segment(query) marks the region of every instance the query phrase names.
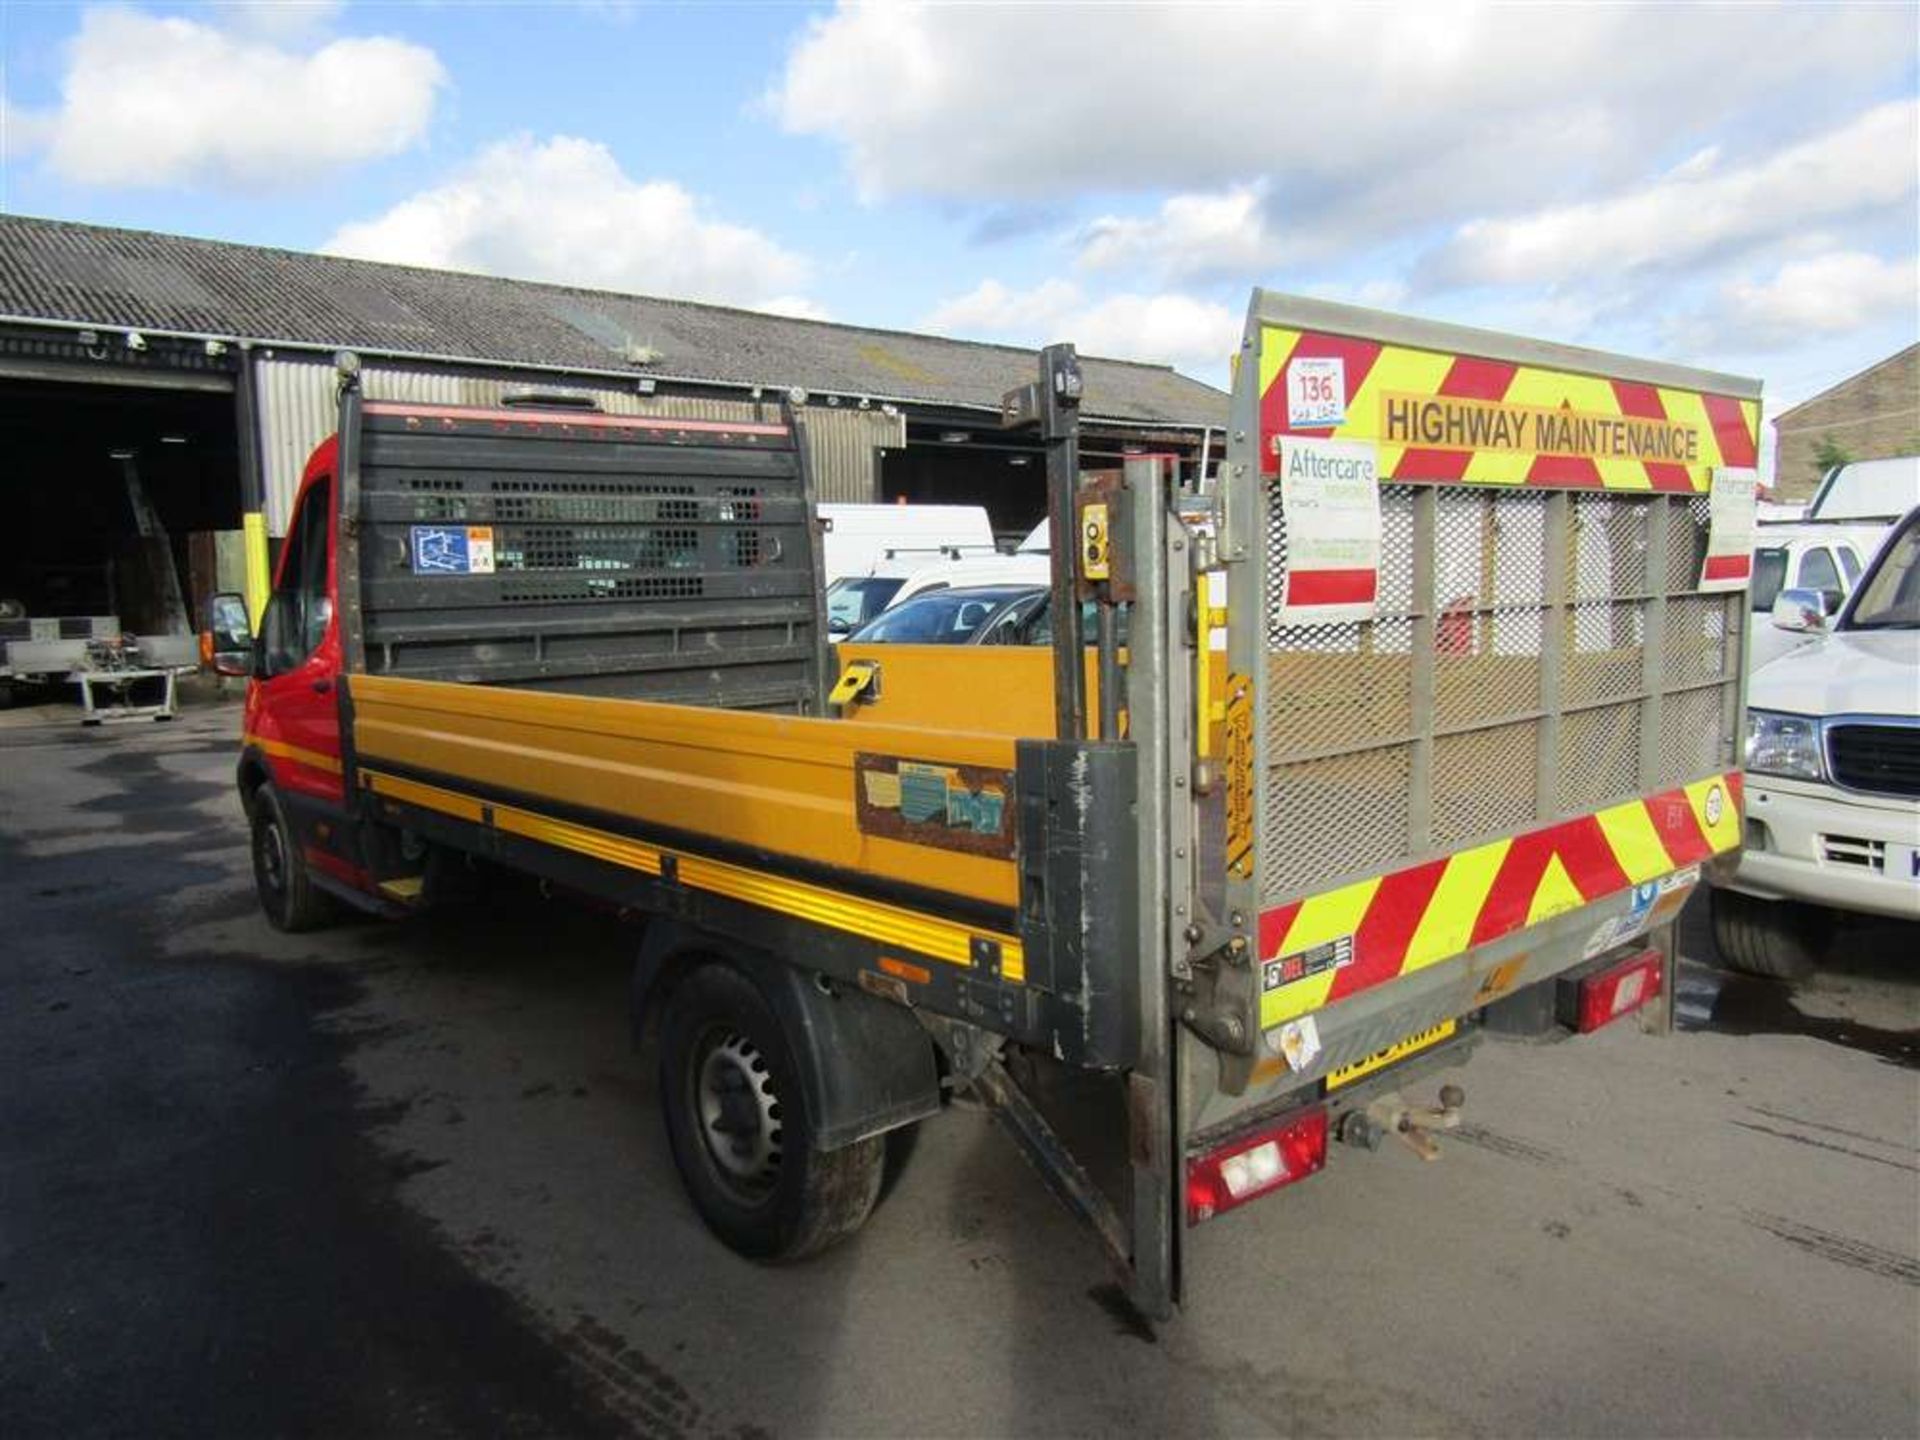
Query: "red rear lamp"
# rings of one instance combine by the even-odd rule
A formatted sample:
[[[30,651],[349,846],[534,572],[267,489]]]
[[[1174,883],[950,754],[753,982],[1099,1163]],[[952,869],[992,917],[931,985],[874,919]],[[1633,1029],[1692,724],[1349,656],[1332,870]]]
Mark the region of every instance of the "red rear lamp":
[[[1663,993],[1664,957],[1657,949],[1647,949],[1561,986],[1559,1002],[1560,1019],[1580,1033],[1588,1033],[1644,1007]]]
[[[1191,1226],[1320,1171],[1326,1161],[1328,1133],[1328,1113],[1323,1105],[1295,1111],[1273,1123],[1187,1161],[1187,1219]]]

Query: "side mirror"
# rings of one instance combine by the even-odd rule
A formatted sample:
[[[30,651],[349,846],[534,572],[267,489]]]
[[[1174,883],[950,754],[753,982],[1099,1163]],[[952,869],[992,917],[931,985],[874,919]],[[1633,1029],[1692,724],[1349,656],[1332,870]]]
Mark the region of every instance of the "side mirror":
[[[207,619],[208,628],[203,632],[201,644],[202,657],[216,673],[227,676],[243,676],[251,673],[253,641],[245,598],[234,591],[214,594],[209,603]]]
[[[1829,629],[1833,611],[1830,607],[1828,592],[1809,588],[1790,588],[1782,591],[1776,599],[1771,613],[1773,626],[1787,631],[1809,634],[1823,634]]]

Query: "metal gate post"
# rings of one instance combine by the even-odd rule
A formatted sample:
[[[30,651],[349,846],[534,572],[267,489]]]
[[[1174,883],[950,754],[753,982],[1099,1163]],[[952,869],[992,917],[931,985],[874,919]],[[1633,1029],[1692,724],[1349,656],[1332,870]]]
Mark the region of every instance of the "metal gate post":
[[[338,622],[348,672],[360,673],[366,669],[364,634],[362,619],[362,571],[359,541],[363,394],[360,384],[360,358],[345,352],[335,358],[339,385],[336,474],[333,489],[338,518],[335,540],[335,585],[339,610]]]
[[[1175,1202],[1179,1155],[1173,1074],[1168,937],[1171,865],[1168,848],[1175,729],[1167,681],[1179,652],[1163,618],[1168,612],[1168,556],[1171,476],[1165,459],[1140,458],[1125,463],[1136,595],[1129,637],[1128,718],[1138,769],[1136,842],[1139,846],[1139,1055],[1128,1077],[1133,1303],[1149,1317],[1166,1319],[1179,1297],[1179,1244],[1182,1215]]]

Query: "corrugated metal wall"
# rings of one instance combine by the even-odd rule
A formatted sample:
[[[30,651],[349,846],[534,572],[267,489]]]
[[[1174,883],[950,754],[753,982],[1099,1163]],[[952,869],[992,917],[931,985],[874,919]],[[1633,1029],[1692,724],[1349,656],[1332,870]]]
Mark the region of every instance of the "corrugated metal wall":
[[[904,415],[884,409],[809,407],[805,413],[805,433],[817,501],[867,503],[880,500],[880,448],[902,448],[907,441]]]
[[[268,532],[283,537],[307,457],[335,427],[335,375],[329,360],[274,356],[256,360]],[[888,411],[813,407],[805,413],[805,431],[817,498],[822,501],[874,501],[879,495],[879,447],[898,448],[905,444],[905,417]],[[371,364],[363,370],[363,385],[368,398],[477,406],[498,405],[507,393],[547,387],[546,377],[532,373],[506,379],[481,375],[400,369]],[[667,415],[691,419],[750,421],[763,412],[753,401],[673,394],[639,395],[629,389],[554,380],[552,390],[593,396],[606,414]]]
[[[255,360],[266,518],[269,535],[284,537],[293,501],[307,457],[316,445],[334,429],[333,367],[327,363],[310,363],[272,359]]]

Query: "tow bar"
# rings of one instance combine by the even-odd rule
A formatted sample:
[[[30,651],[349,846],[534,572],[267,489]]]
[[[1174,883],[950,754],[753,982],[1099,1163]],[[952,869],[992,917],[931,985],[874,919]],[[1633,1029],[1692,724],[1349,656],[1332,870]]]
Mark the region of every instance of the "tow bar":
[[[1432,1132],[1452,1130],[1459,1126],[1466,1097],[1463,1089],[1451,1083],[1440,1088],[1437,1106],[1410,1106],[1396,1090],[1376,1097],[1362,1110],[1352,1111],[1341,1119],[1338,1134],[1344,1143],[1371,1151],[1378,1150],[1388,1135],[1396,1136],[1424,1161],[1436,1160],[1441,1152]]]

